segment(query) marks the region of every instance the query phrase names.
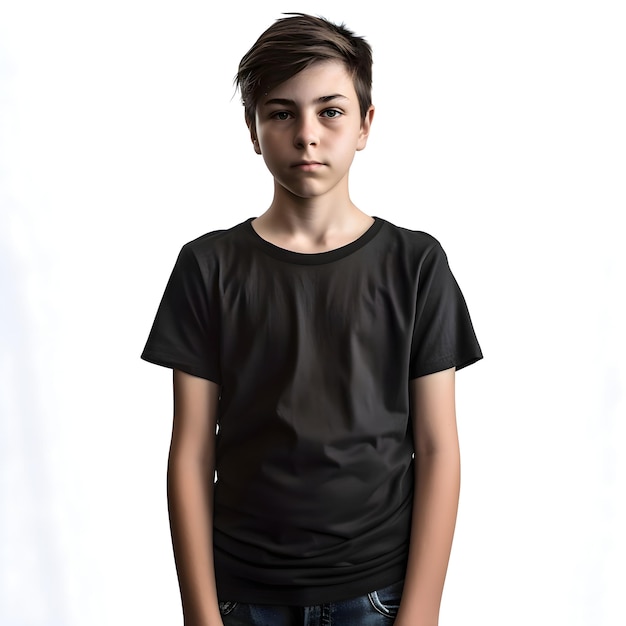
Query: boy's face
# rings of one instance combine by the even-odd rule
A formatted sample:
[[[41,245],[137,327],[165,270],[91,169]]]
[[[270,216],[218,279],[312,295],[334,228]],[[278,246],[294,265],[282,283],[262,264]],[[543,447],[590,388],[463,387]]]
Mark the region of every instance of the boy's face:
[[[343,189],[347,192],[348,173],[356,151],[365,148],[374,111],[372,106],[363,120],[352,78],[340,61],[326,61],[317,63],[297,74],[261,97],[256,110],[255,126],[250,129],[255,150],[262,155],[277,184],[292,194],[302,198],[320,197],[336,189]]]

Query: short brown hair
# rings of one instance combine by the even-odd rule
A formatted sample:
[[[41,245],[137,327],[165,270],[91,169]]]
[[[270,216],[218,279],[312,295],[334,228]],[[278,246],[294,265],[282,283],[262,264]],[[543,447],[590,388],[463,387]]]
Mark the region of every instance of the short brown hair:
[[[261,94],[266,93],[316,62],[326,60],[338,60],[344,63],[353,80],[359,103],[361,116],[363,120],[371,104],[372,66],[372,53],[370,45],[361,37],[357,36],[343,24],[337,25],[323,18],[300,13],[287,13],[285,17],[279,19],[263,33],[241,60],[235,79],[235,85],[239,88],[247,122],[254,125],[257,105]]]

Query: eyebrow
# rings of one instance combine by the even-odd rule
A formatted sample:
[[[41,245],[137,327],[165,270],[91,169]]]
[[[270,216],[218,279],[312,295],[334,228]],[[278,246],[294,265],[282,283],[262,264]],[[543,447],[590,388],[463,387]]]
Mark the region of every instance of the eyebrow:
[[[264,105],[273,105],[292,106],[296,106],[296,102],[294,100],[282,98],[273,98],[264,102]],[[333,95],[322,96],[314,101],[317,103],[326,103],[338,99],[343,99],[348,100],[350,99],[341,94],[331,94]]]

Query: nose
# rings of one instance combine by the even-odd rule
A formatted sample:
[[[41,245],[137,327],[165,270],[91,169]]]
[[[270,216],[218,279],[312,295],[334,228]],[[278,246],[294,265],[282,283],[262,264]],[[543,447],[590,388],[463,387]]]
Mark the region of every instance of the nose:
[[[317,124],[317,117],[312,115],[303,115],[299,118],[294,137],[294,144],[296,147],[301,149],[310,146],[316,146],[319,142],[319,134]]]

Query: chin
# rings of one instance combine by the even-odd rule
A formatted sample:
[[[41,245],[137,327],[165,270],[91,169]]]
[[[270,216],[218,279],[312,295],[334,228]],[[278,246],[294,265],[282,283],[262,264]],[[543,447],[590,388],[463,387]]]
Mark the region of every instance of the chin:
[[[326,191],[322,191],[318,190],[314,191],[308,190],[302,190],[300,191],[291,191],[292,194],[303,199],[313,199],[325,195]]]
[[[281,184],[282,187],[289,193],[297,197],[304,199],[311,199],[322,195],[328,191],[327,189],[316,186],[310,185],[295,185]]]

